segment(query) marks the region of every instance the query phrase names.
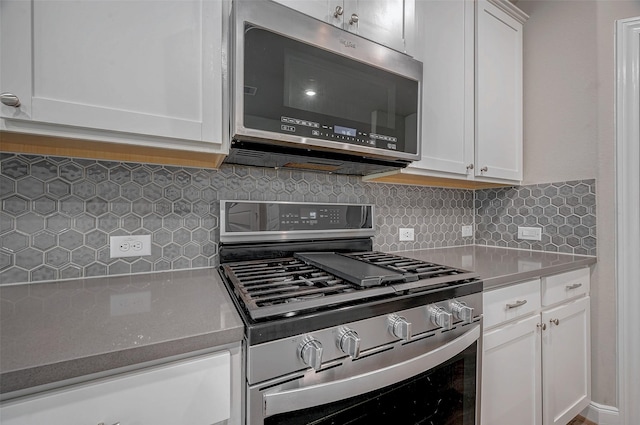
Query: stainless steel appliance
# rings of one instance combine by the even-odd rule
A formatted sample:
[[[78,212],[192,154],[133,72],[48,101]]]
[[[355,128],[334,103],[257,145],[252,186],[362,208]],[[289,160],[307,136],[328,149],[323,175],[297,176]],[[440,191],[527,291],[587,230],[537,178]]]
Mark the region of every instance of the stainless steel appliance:
[[[226,162],[246,165],[295,168],[346,174],[366,174],[401,168],[420,158],[419,137],[422,64],[411,57],[315,19],[271,1],[235,0],[232,7],[231,68],[232,107],[231,126],[232,145]]]
[[[479,425],[480,341],[482,317],[482,283],[474,273],[410,259],[398,255],[371,251],[375,220],[372,205],[221,201],[220,273],[246,325],[244,344],[245,381],[243,406],[246,424],[257,425],[292,424],[369,424],[373,423]]]

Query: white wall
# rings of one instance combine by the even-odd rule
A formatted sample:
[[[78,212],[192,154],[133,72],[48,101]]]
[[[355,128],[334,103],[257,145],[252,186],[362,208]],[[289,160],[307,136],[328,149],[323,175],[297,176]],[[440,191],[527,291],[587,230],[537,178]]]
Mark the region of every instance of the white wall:
[[[616,325],[614,244],[615,240],[614,181],[614,20],[640,15],[640,1],[608,0],[520,0],[516,5],[531,16],[524,30],[524,184],[597,178],[598,261],[593,274],[592,297],[592,397],[595,402],[613,406],[617,406],[616,383]]]

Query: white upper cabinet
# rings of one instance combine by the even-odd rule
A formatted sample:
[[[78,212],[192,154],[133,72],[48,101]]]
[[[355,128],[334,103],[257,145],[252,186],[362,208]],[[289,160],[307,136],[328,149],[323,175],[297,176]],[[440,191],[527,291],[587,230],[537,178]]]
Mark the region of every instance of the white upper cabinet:
[[[178,149],[218,152],[223,150],[223,32],[226,28],[222,1],[188,0],[151,1],[145,0],[110,1],[59,0],[1,0],[1,45],[0,91],[11,93],[19,98],[21,105],[17,107],[1,105],[0,112],[5,130],[51,134],[61,136],[112,141],[122,139],[129,143]]]
[[[466,175],[469,166],[474,160],[473,96],[474,78],[473,30],[474,22],[474,2],[462,0],[440,1],[423,1],[416,2],[416,15],[418,19],[416,26],[416,58],[424,63],[423,75],[422,124],[422,159],[409,167],[419,170],[424,169]]]
[[[377,176],[367,176],[367,180],[421,184],[446,184],[447,178],[455,186],[482,187],[482,184],[503,183],[508,184],[519,183],[522,179],[522,28],[527,16],[507,0],[418,0],[415,4],[415,57],[424,63],[422,102],[421,160],[413,163],[406,169]]]
[[[414,21],[414,8],[415,0],[274,0],[278,2],[320,20],[325,21],[343,29],[392,48],[399,51],[405,52],[413,37]]]
[[[477,4],[476,59],[476,174],[486,177],[518,181],[522,180],[522,21],[517,19],[517,14],[511,13],[515,8],[507,7],[502,3],[480,0]]]

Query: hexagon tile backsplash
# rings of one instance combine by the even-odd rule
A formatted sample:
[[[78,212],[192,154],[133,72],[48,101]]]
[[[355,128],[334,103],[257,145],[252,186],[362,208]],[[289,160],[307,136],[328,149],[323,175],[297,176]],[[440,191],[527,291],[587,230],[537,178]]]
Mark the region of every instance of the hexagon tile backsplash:
[[[371,203],[376,206],[377,230],[373,248],[385,251],[432,248],[476,243],[480,244],[581,254],[596,255],[595,180],[590,180],[477,191],[368,183],[364,183],[357,177],[308,172],[224,165],[219,171],[142,164],[9,154],[0,154],[0,284],[75,278],[214,266],[218,264],[219,216],[219,199],[234,199],[358,203]],[[109,255],[109,237],[131,234],[152,234],[152,256],[111,259]],[[542,242],[521,241],[515,238],[518,225],[542,227]],[[398,242],[398,227],[414,227],[416,236],[415,242]],[[462,238],[460,226],[476,224],[475,238]]]
[[[596,180],[585,180],[495,189],[480,190],[475,192],[476,224],[475,243],[485,245],[587,255],[596,255]],[[536,227],[542,228],[542,241],[517,240],[517,226]]]
[[[371,203],[376,205],[377,231],[374,241],[375,250],[394,251],[471,244],[474,238],[462,238],[460,226],[474,223],[474,195],[472,191],[411,186],[363,183],[359,177],[225,165],[219,171],[153,165],[11,154],[0,154],[0,280],[2,284],[204,267],[218,264],[219,214],[219,199],[236,199],[358,203]],[[152,256],[111,259],[109,255],[109,237],[130,234],[152,234]],[[415,228],[415,242],[398,242],[398,227]]]

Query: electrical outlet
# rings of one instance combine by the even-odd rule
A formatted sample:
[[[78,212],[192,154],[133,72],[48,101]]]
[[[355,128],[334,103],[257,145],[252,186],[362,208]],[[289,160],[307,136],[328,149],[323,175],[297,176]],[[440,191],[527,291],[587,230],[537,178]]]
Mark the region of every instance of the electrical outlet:
[[[541,233],[542,229],[537,227],[520,227],[519,225],[518,230],[517,238],[524,240],[530,240],[541,241]]]
[[[414,229],[412,228],[400,228],[399,231],[399,241],[414,241]]]
[[[151,235],[131,235],[127,236],[110,236],[110,257],[113,258],[142,256],[147,256],[151,255]]]
[[[462,237],[471,237],[473,234],[473,226],[469,225],[464,225],[466,226],[462,226]]]

